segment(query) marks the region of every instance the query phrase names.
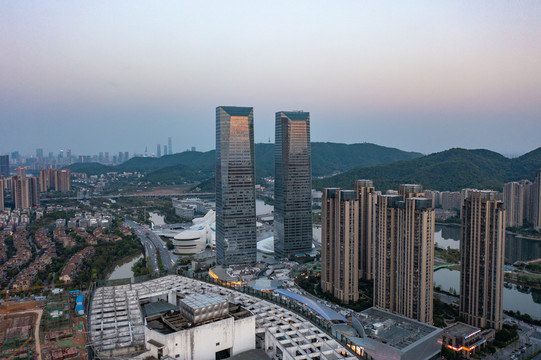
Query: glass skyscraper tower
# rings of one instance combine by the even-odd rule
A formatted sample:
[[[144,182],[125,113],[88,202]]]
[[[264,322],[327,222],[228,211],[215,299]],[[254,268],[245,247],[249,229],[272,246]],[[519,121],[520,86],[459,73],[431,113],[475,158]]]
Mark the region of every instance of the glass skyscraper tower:
[[[276,259],[288,258],[294,255],[310,252],[312,247],[311,170],[310,121],[308,112],[296,111],[292,112],[276,112],[275,141],[275,181],[274,230],[274,247]]]
[[[256,260],[256,227],[255,194],[254,145],[253,118],[253,107],[239,107],[221,106],[216,108],[216,250],[217,262],[222,265],[243,264],[254,264]]]

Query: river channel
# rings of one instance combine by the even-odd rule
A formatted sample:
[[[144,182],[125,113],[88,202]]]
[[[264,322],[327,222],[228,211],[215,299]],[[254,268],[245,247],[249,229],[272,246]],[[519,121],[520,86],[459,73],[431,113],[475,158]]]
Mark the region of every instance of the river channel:
[[[139,260],[143,258],[143,254],[140,254],[130,259],[126,262],[122,264],[117,265],[107,278],[107,280],[115,280],[119,279],[132,278],[133,280],[134,275],[132,270],[132,266]]]

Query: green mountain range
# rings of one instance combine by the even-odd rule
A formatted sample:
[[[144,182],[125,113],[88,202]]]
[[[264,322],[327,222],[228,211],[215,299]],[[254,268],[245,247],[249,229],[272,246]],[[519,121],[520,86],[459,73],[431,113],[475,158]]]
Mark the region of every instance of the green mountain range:
[[[326,187],[339,187],[347,189],[353,188],[354,179],[372,179],[377,190],[397,189],[400,183],[420,183],[425,189],[458,191],[464,188],[492,189],[501,191],[505,182],[526,179],[533,180],[537,169],[541,168],[541,147],[517,158],[510,159],[490,150],[470,150],[456,148],[410,160],[396,162],[368,167],[359,167],[329,178],[314,180],[313,186],[318,189]]]
[[[424,156],[420,153],[406,152],[396,149],[370,144],[312,143],[313,186],[317,189],[328,187],[352,188],[355,179],[372,179],[377,190],[396,189],[400,183],[420,183],[426,189],[457,191],[463,188],[475,188],[501,190],[505,182],[526,179],[533,180],[537,169],[541,168],[541,147],[519,157],[510,159],[489,150],[469,150],[456,148]],[[207,190],[214,187],[215,150],[206,152],[184,152],[157,158],[133,158],[117,166],[110,166],[94,163],[79,163],[69,166],[73,172],[85,172],[91,176],[114,171],[137,171],[145,173],[145,178],[150,181],[161,184],[202,181],[200,188]],[[255,144],[256,174],[259,181],[264,177],[274,175],[274,144]]]
[[[201,181],[213,177],[215,169],[215,150],[206,152],[188,151],[158,158],[140,157],[133,158],[117,166],[109,166],[96,163],[78,163],[70,166],[71,172],[83,172],[89,175],[97,175],[109,172],[131,172],[136,171],[146,173],[146,179],[154,182],[169,183],[174,182],[174,177],[179,177],[187,181]],[[343,172],[361,166],[368,166],[401,160],[412,159],[423,155],[419,153],[402,151],[397,149],[367,143],[359,144],[321,143],[311,143],[313,173],[314,177],[323,176],[328,176],[334,173]],[[256,178],[260,179],[274,174],[274,144],[261,143],[255,145]]]

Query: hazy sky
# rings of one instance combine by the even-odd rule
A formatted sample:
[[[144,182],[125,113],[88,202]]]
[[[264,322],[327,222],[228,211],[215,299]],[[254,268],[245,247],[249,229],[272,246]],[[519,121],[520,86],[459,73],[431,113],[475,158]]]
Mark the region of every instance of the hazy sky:
[[[311,112],[312,141],[369,142],[428,154],[453,147],[486,148],[507,154],[523,153],[541,146],[541,2],[537,1],[131,1],[65,1],[4,1],[0,3],[0,153],[17,150],[26,153],[42,147],[46,152],[70,148],[74,154],[92,154],[102,151],[156,151],[156,143],[166,144],[168,135],[172,137],[174,152],[196,145],[199,151],[215,148],[215,107],[221,105],[254,106],[255,142],[274,141],[274,112],[299,109]]]

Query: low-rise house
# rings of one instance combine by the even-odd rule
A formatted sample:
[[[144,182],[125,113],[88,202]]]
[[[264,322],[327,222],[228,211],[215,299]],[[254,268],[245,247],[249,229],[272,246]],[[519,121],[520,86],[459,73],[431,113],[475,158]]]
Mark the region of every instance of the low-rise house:
[[[79,272],[84,261],[90,259],[95,253],[95,249],[92,247],[87,247],[82,250],[73,256],[68,263],[64,268],[61,274],[60,279],[61,281],[70,282],[76,279]]]

